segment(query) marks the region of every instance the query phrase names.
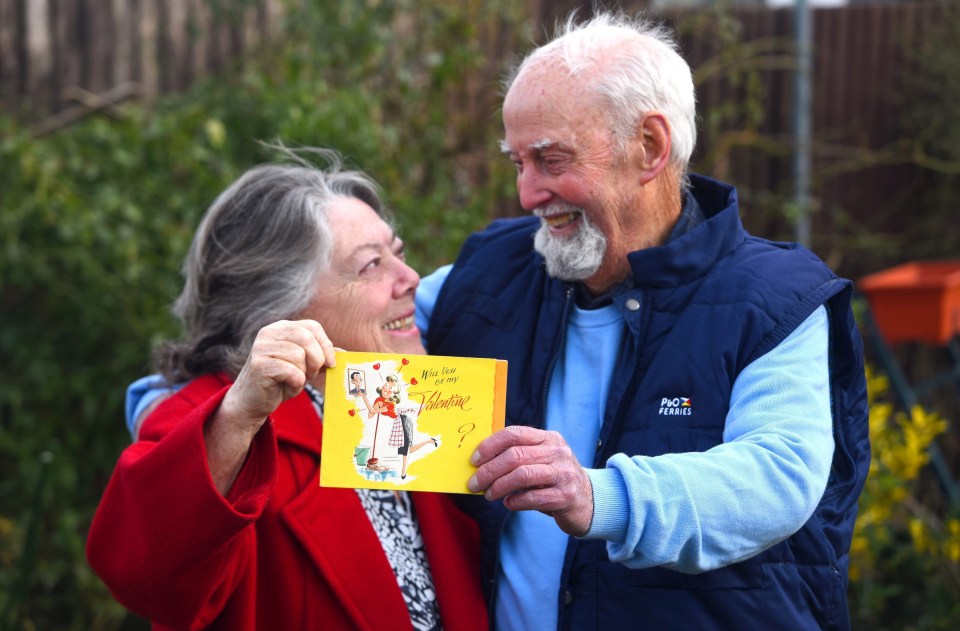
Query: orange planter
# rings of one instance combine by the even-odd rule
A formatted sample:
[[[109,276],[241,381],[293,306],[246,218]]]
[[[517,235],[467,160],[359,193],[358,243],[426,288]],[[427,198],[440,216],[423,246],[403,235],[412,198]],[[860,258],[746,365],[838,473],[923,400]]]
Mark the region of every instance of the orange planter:
[[[867,295],[875,320],[885,340],[889,343],[904,341],[921,341],[944,346],[955,334],[960,333],[960,261],[928,261],[907,263],[865,277],[860,280],[859,287]]]

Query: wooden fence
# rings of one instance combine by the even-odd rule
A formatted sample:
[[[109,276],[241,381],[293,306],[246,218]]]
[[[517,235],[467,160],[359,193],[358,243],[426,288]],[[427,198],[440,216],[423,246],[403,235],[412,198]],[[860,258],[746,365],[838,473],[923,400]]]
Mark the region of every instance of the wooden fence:
[[[147,99],[187,87],[197,76],[220,72],[273,34],[281,32],[287,0],[0,0],[0,110],[22,114],[38,136],[127,97]],[[900,3],[814,10],[814,246],[831,264],[854,276],[875,270],[895,254],[895,239],[875,239],[876,234],[898,235],[911,220],[902,205],[922,185],[921,170],[897,148],[903,134],[901,102],[911,70],[904,53],[923,38],[928,25],[960,10],[957,3]],[[719,27],[717,13],[684,11],[666,15],[679,27],[683,53],[696,72],[701,130],[693,168],[738,184],[750,230],[782,238],[793,236],[780,208],[791,187],[791,113],[793,86],[793,9],[739,9],[724,17],[729,27]],[[531,20],[547,26],[581,3],[581,15],[590,15],[589,3],[570,0],[526,0]],[[476,95],[456,107],[470,109],[470,120],[490,117],[492,96]],[[489,36],[491,60],[516,52],[502,49],[502,41],[517,41],[516,33]],[[645,9],[647,0],[624,0],[620,3],[627,11]],[[464,76],[464,85],[489,85],[490,77]],[[760,111],[751,114],[742,105],[758,98]],[[752,66],[753,74],[732,70],[738,64]],[[471,136],[463,144],[489,141]],[[517,212],[517,207],[504,204],[504,213]],[[484,168],[478,164],[476,177],[482,179]]]
[[[913,67],[909,55],[933,22],[943,20],[946,13],[957,14],[957,6],[918,3],[821,9],[813,10],[813,162],[814,185],[813,232],[817,252],[855,277],[876,269],[895,255],[895,239],[874,239],[878,235],[898,235],[912,221],[903,204],[922,185],[921,168],[900,148],[904,134],[904,109]],[[793,9],[745,9],[734,12],[739,31],[738,43],[758,70],[756,86],[741,75],[734,81],[710,70],[723,63],[723,40],[705,31],[716,28],[711,21],[699,29],[689,13],[674,16],[681,31],[684,54],[698,75],[698,113],[703,123],[693,163],[717,177],[737,183],[746,209],[748,227],[760,234],[790,237],[782,213],[751,214],[771,195],[788,198],[794,182],[791,160],[794,78]],[[714,127],[707,122],[717,109],[749,101],[751,89],[761,91],[763,110],[758,123],[752,126],[742,111],[734,118]]]
[[[83,115],[131,96],[144,99],[184,88],[200,75],[219,72],[282,28],[285,0],[0,0],[0,110],[22,113],[40,136]],[[903,203],[922,183],[917,166],[896,149],[903,133],[901,103],[910,67],[904,53],[923,38],[928,25],[958,11],[956,3],[900,3],[814,10],[814,245],[830,263],[855,276],[875,270],[896,254],[894,240],[875,239],[876,235],[901,233],[912,217],[902,211]],[[719,28],[717,13],[684,11],[666,15],[679,27],[683,53],[695,70],[702,131],[694,158],[694,168],[738,184],[750,230],[782,238],[793,236],[780,208],[793,183],[790,159],[793,80],[793,9],[739,9],[724,17],[730,28]],[[581,3],[581,15],[590,15],[589,3],[570,0],[526,0],[531,19],[547,26]],[[471,119],[490,117],[492,99],[477,96],[455,106],[471,109]],[[489,37],[491,60],[516,51],[496,48],[499,42],[516,40],[516,34]],[[646,8],[647,0],[623,0],[620,4],[628,11]],[[464,85],[490,85],[489,77],[464,77]],[[741,106],[759,98],[760,111],[752,114]],[[754,74],[733,70],[738,64],[751,66]],[[470,137],[464,143],[489,141]],[[506,214],[518,210],[505,203]]]
[[[26,110],[32,119],[56,115],[39,129],[40,134],[91,109],[104,108],[127,97],[149,98],[185,88],[200,75],[221,71],[281,27],[284,0],[0,0],[0,109],[15,112]]]
[[[183,89],[202,74],[220,72],[282,28],[285,11],[287,0],[0,0],[0,110],[22,114],[38,136],[125,98],[151,99],[159,94]],[[814,179],[813,246],[833,266],[854,277],[879,269],[898,255],[898,237],[915,219],[902,207],[924,187],[923,169],[903,150],[903,96],[912,71],[906,52],[923,40],[928,26],[960,11],[958,3],[917,2],[813,10],[814,98]],[[780,238],[792,238],[792,227],[781,210],[793,183],[791,122],[793,83],[793,9],[740,9],[719,18],[716,12],[682,11],[665,16],[679,27],[683,53],[695,71],[701,129],[693,169],[737,183],[744,205],[745,221],[751,231]],[[471,86],[490,86],[489,67],[463,77],[464,92],[472,97],[452,103],[452,113],[469,114],[465,120],[487,119],[496,108],[492,94],[478,94]],[[582,16],[590,15],[590,2],[570,0],[527,0],[529,20],[548,26],[580,3]],[[515,32],[487,36],[491,61],[516,52],[502,42],[519,40]],[[623,0],[620,4],[628,11],[645,9],[647,0]],[[925,256],[941,254],[940,239],[917,254]],[[475,135],[459,139],[458,146],[491,141]],[[515,204],[505,202],[502,213],[519,212]],[[486,167],[477,164],[475,178],[482,181]],[[531,30],[542,35],[543,26]]]

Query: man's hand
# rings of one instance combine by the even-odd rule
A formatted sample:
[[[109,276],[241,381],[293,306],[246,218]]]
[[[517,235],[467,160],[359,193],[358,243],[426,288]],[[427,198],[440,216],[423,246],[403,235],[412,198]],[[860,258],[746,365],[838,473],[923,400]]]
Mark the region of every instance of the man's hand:
[[[254,437],[271,413],[283,402],[299,394],[309,382],[316,382],[322,368],[335,365],[334,347],[320,325],[312,320],[281,321],[268,325],[259,331],[247,359],[236,380],[227,392],[219,408],[205,428],[205,439],[208,463],[215,486],[224,496],[232,485],[241,468]]]
[[[512,510],[537,510],[553,517],[560,528],[570,535],[583,536],[589,529],[593,515],[593,499],[591,483],[584,469],[576,459],[565,440],[559,433],[522,426],[510,426],[481,441],[472,457],[472,463],[479,467],[468,483],[468,488],[474,492],[483,491],[488,501],[503,498],[505,506]]]

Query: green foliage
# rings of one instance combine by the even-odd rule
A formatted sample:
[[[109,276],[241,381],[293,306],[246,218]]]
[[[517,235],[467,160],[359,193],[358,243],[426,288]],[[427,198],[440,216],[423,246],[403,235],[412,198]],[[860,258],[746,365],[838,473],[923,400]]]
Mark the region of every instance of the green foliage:
[[[121,403],[124,384],[145,371],[151,340],[176,331],[165,307],[177,293],[179,263],[201,211],[237,170],[237,164],[201,134],[206,116],[202,107],[178,107],[150,113],[131,109],[122,123],[94,120],[47,139],[34,141],[5,121],[0,142],[0,189],[3,193],[0,263],[3,320],[0,329],[0,421],[0,495],[3,499],[0,519],[9,522],[10,534],[0,545],[0,604],[5,615],[43,627],[70,628],[61,616],[87,627],[77,612],[117,619],[122,610],[108,606],[107,595],[86,566],[83,555],[84,537],[95,503],[123,443]],[[21,553],[29,514],[40,534],[35,561],[12,575],[13,562]],[[43,453],[52,457],[42,491],[47,502],[38,516],[30,495],[36,494]],[[12,603],[14,580],[30,586],[25,599]]]
[[[286,145],[334,146],[381,182],[408,244],[409,260],[423,272],[452,260],[463,238],[493,215],[513,178],[510,164],[496,156],[497,121],[491,105],[464,98],[463,76],[502,72],[486,58],[476,25],[517,21],[510,2],[465,3],[454,8],[439,0],[391,2],[304,3],[288,15],[289,25],[281,37],[228,75],[200,82],[185,94],[166,98],[150,107],[126,106],[121,121],[93,118],[54,135],[33,140],[14,118],[0,118],[0,445],[0,628],[108,629],[123,625],[126,615],[87,566],[84,556],[85,536],[97,502],[120,452],[129,440],[122,422],[123,387],[147,371],[151,345],[179,330],[167,308],[180,289],[179,266],[201,214],[219,191],[249,166],[268,157],[256,141],[282,140]],[[477,94],[495,95],[491,85],[480,85]],[[477,171],[471,164],[502,165]]]
[[[859,512],[851,549],[851,609],[856,628],[874,631],[929,630],[956,629],[960,621],[960,517],[939,514],[922,502],[920,475],[929,458],[929,448],[932,442],[947,429],[947,421],[917,405],[912,410],[898,410],[889,401],[888,379],[867,367],[867,379],[870,408],[870,433],[872,458],[869,475],[859,503]]]
[[[960,232],[953,230],[943,231],[941,227],[956,222],[956,210],[960,202],[960,93],[960,75],[957,71],[956,60],[960,50],[960,8],[947,3],[938,19],[924,28],[924,36],[905,51],[912,68],[904,89],[902,114],[906,137],[910,140],[902,151],[924,170],[925,177],[919,185],[919,200],[926,212],[906,222],[906,233],[901,237],[915,249],[918,258],[942,257],[944,252],[960,253]],[[941,235],[933,240],[930,235]]]

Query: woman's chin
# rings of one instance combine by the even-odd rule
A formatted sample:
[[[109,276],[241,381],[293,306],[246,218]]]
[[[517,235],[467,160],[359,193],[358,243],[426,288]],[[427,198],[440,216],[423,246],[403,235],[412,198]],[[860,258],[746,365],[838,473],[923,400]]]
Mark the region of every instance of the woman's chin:
[[[416,326],[409,329],[390,331],[382,331],[383,350],[387,352],[401,354],[405,353],[412,354],[427,354],[423,346],[419,329]]]

